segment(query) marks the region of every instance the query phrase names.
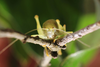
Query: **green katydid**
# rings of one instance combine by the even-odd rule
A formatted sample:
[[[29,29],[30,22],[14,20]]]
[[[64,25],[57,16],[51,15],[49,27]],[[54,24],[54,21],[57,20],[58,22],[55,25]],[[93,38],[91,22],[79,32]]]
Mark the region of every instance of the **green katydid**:
[[[43,23],[43,29],[40,24],[38,15],[34,15],[36,16],[34,17],[36,21],[37,25],[37,29],[32,30],[26,33],[27,34],[35,30],[37,30],[38,34],[36,35],[30,35],[33,37],[38,36],[43,39],[46,39],[53,40],[54,43],[55,41],[56,40],[62,38],[66,35],[70,33],[74,33],[72,31],[66,32],[66,25],[61,26],[63,25],[61,25],[59,20],[57,19],[58,20],[50,19],[48,20]],[[47,56],[51,56],[51,53],[53,57],[54,55],[53,56],[52,51],[48,46],[47,48],[45,43],[43,46],[45,48],[46,54]],[[17,39],[14,41],[3,49],[4,50],[0,51],[0,54],[3,52],[14,43],[19,39]],[[60,48],[58,51],[53,51],[53,53],[55,53],[59,55],[63,54],[62,53]],[[62,48],[63,46],[59,46]],[[64,47],[66,47],[66,46],[65,44]],[[80,42],[82,43],[81,40]],[[56,57],[57,57],[57,56],[56,55]],[[64,48],[64,49],[65,49],[65,48]]]
[[[30,35],[34,37],[35,36],[39,36],[40,38],[47,39],[53,39],[53,42],[55,42],[55,40],[61,38],[70,33],[74,33],[70,31],[71,32],[66,32],[66,27],[64,24],[63,26],[61,25],[59,20],[57,19],[58,20],[50,19],[48,20],[43,23],[43,29],[40,25],[39,19],[38,15],[34,15],[36,16],[34,17],[36,21],[37,25],[37,27],[38,35]],[[53,52],[49,49],[49,47],[46,47],[45,43],[43,46],[45,49],[47,57],[48,56],[52,53],[49,53],[49,51]],[[61,52],[61,48],[57,53],[59,55],[63,54]],[[56,52],[57,51],[54,52],[55,54]],[[66,45],[65,44],[65,46],[66,46]],[[52,56],[53,56],[53,55],[52,54]]]

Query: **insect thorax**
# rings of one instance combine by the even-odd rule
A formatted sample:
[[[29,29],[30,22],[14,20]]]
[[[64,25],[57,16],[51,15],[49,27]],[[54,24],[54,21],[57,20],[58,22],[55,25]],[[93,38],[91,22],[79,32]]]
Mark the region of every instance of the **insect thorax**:
[[[44,34],[47,39],[55,39],[62,38],[65,34],[65,32],[59,29],[53,28],[47,28],[43,29]]]
[[[45,35],[45,37],[46,35],[48,39],[54,39],[55,37],[56,28],[57,30],[58,28],[57,22],[53,19],[50,19],[46,21],[43,23],[43,28],[45,28],[45,30],[43,30]]]

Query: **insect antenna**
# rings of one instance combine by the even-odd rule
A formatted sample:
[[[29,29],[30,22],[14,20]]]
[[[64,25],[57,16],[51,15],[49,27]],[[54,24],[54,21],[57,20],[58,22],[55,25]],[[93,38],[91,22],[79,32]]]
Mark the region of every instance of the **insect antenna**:
[[[1,54],[8,48],[17,41],[19,40],[17,39],[15,40],[8,45],[2,50],[0,51],[0,55]]]
[[[12,45],[20,39],[16,39],[13,41],[3,49],[0,51],[0,55]],[[31,30],[24,34],[28,34],[32,32],[37,30],[38,29],[35,29]]]
[[[91,47],[89,45],[85,43],[78,39],[77,40],[77,41],[84,45],[88,47]]]
[[[38,29],[33,29],[29,31],[24,34],[28,34],[32,32],[37,30]]]

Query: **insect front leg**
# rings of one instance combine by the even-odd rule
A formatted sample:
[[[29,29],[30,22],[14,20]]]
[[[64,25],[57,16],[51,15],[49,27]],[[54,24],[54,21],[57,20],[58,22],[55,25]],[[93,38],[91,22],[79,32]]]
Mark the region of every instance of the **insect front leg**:
[[[45,48],[46,55],[49,56],[50,56],[50,52],[48,48],[47,47],[43,47]]]
[[[43,31],[40,24],[38,15],[34,15],[36,16],[34,17],[36,21],[37,25],[37,30],[39,35],[44,35]]]
[[[58,52],[58,55],[62,55],[62,53],[61,48]]]

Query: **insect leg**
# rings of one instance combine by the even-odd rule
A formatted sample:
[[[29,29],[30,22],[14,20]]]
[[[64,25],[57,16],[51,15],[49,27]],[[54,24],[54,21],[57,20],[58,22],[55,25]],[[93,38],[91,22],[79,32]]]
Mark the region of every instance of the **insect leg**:
[[[49,52],[47,47],[43,47],[45,48],[46,55],[49,56]]]
[[[62,31],[62,25],[61,27],[60,20],[58,19],[56,19],[56,21],[58,25],[58,29],[61,29]]]
[[[58,55],[62,55],[62,53],[61,48],[58,52]]]
[[[8,48],[17,41],[19,40],[17,39],[15,40],[8,45],[2,50],[0,51],[0,55],[1,54]]]
[[[56,39],[55,40],[54,38],[53,43],[55,43]]]
[[[78,41],[82,44],[88,47],[90,47],[90,46],[78,39],[76,40]]]
[[[63,30],[66,31],[66,25],[64,23],[63,28]]]
[[[39,19],[38,15],[34,15],[36,16],[34,17],[36,21],[37,25],[37,30],[39,35],[44,35],[43,31],[40,25]]]
[[[73,33],[72,31],[67,31],[69,32],[65,32],[68,34]]]
[[[64,46],[60,46],[61,49],[65,50],[67,45],[65,44]]]
[[[12,45],[19,40],[17,39],[15,40],[8,45],[2,50],[0,51],[0,55],[1,54]],[[24,34],[27,34],[33,31],[37,30],[38,29],[34,29],[30,31]],[[27,41],[27,36],[23,41],[25,44],[26,39]]]

